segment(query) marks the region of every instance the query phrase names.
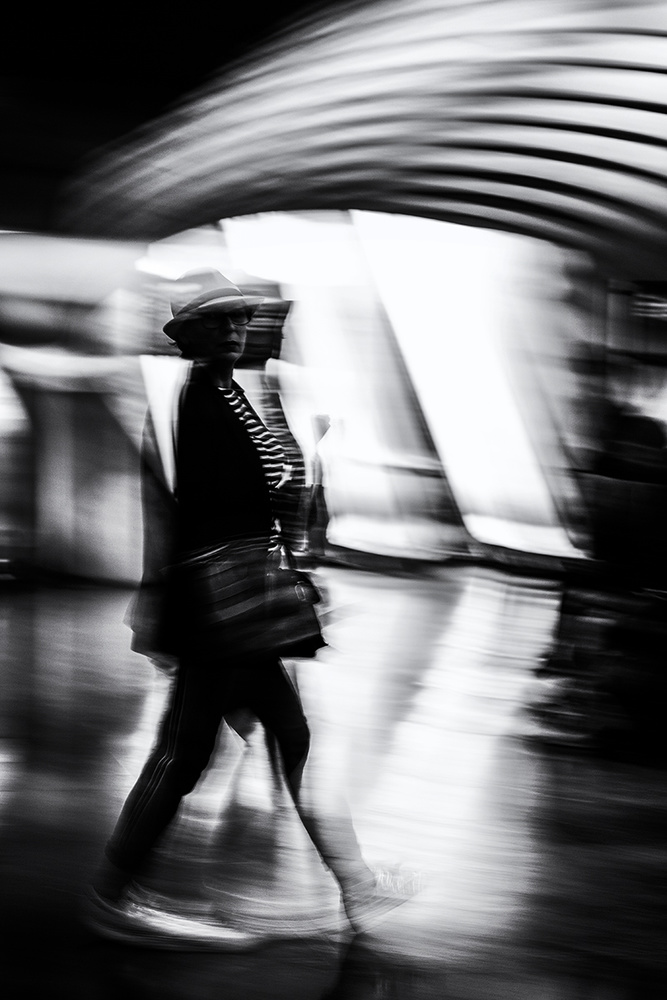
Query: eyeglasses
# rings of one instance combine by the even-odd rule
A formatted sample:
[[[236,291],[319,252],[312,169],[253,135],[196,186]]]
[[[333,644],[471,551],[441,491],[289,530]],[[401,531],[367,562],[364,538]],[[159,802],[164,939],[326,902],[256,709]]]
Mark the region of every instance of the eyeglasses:
[[[225,326],[229,323],[235,326],[242,326],[246,325],[250,322],[251,316],[247,309],[240,308],[224,311],[226,312],[202,312],[198,318],[205,329],[212,330]]]

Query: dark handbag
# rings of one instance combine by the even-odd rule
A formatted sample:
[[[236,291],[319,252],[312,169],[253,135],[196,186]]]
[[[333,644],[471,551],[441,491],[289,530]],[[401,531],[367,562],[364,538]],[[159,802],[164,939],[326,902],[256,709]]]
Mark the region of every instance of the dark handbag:
[[[269,638],[273,649],[277,649],[283,656],[313,658],[319,649],[326,646],[315,607],[321,600],[321,595],[308,574],[298,569],[289,546],[282,542],[282,556],[288,565],[282,566],[280,560],[267,571],[265,611]]]
[[[322,598],[308,575],[296,568],[294,557],[286,543],[282,543],[280,552],[267,555],[265,544],[245,540],[231,542],[212,549],[200,550],[178,566],[179,580],[188,626],[187,646],[193,654],[211,657],[249,656],[273,653],[287,657],[313,657],[325,644],[315,606]]]

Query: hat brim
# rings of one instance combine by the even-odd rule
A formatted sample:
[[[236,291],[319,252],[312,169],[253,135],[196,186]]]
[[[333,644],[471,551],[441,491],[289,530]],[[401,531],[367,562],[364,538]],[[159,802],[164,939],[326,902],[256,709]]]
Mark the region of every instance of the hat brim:
[[[207,298],[203,301],[195,300],[164,325],[163,330],[168,335],[187,322],[195,319],[203,313],[209,314],[224,313],[237,310],[241,308],[247,310],[251,319],[264,300],[263,296],[247,296],[243,295],[235,296],[226,295],[216,298]]]

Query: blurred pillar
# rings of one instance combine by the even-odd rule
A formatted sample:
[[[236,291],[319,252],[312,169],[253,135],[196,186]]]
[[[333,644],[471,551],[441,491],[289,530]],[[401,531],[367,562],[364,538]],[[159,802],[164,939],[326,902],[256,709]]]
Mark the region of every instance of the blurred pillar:
[[[610,282],[607,292],[607,319],[604,341],[597,353],[595,378],[587,399],[588,406],[597,416],[590,442],[590,457],[585,469],[586,492],[592,523],[592,554],[617,572],[627,584],[665,590],[667,583],[667,529],[664,512],[667,501],[667,352],[664,347],[667,311],[667,284],[656,282]]]
[[[110,358],[83,358],[64,354],[46,358],[41,351],[3,348],[3,363],[26,409],[30,420],[33,463],[33,545],[26,571],[133,585],[139,580],[141,571],[141,519],[138,447],[145,408],[141,378],[136,359]]]
[[[353,219],[348,212],[282,214],[224,221],[224,231],[233,261],[249,273],[271,275],[294,302],[278,364],[266,367],[280,385],[286,413],[304,453],[308,479],[315,493],[313,539],[323,554],[344,558],[346,553],[436,561],[468,550],[469,539],[411,379]]]
[[[33,519],[32,501],[33,497],[31,440],[29,419],[9,379],[0,372],[0,464],[2,475],[0,482],[0,574],[11,575],[12,567],[29,553],[32,545]]]

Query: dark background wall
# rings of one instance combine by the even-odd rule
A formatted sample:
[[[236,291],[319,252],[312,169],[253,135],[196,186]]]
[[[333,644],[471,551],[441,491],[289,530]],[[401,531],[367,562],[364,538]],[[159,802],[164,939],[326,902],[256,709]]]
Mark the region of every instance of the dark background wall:
[[[285,0],[270,4],[244,0],[236,4],[163,6],[162,10],[140,2],[126,8],[117,4],[87,8],[72,4],[35,7],[14,2],[3,14],[3,53],[0,65],[0,228],[52,232],[56,224],[58,196],[61,186],[91,152],[119,138],[172,106],[178,99],[300,17],[351,5],[333,0]]]

